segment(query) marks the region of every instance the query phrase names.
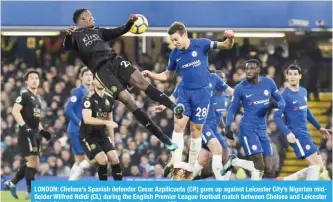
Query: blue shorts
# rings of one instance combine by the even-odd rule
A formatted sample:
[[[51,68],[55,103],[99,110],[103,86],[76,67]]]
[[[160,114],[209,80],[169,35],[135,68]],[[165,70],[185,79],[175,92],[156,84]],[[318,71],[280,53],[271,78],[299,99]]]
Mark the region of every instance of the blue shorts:
[[[296,155],[297,159],[304,159],[311,155],[315,153],[319,154],[319,151],[311,136],[308,131],[292,131],[293,133],[296,137],[296,143],[289,144],[293,147],[293,148]]]
[[[270,141],[269,141],[266,129],[253,129],[248,126],[240,125],[239,130],[239,134],[240,142],[246,155],[247,156],[256,154],[261,153],[265,156],[272,156],[272,147]]]
[[[208,151],[210,151],[210,150],[207,145],[210,140],[214,138],[216,138],[219,142],[223,149],[224,149],[228,148],[228,144],[224,137],[222,135],[218,130],[218,128],[216,124],[204,124],[202,132],[202,149],[204,149]]]
[[[84,150],[82,146],[81,145],[79,137],[79,132],[74,133],[72,132],[68,132],[68,134],[72,148],[72,153],[75,155],[84,155]]]
[[[189,117],[190,117],[190,121],[195,123],[198,124],[204,124],[205,121],[208,113],[209,106],[210,100],[212,93],[211,94],[211,89],[209,86],[199,89],[195,89],[193,90],[187,89],[183,86],[179,86],[178,98],[177,99],[176,104],[180,103],[184,105],[185,106],[185,110],[184,114]]]

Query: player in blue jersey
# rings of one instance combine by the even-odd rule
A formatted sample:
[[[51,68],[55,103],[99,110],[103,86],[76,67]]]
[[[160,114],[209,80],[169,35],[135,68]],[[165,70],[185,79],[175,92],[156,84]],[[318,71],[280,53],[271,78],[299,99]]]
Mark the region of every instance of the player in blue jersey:
[[[204,124],[202,135],[203,139],[207,139],[207,141],[203,143],[202,149],[200,153],[199,158],[195,165],[194,177],[198,176],[204,167],[208,164],[210,157],[210,150],[213,154],[212,161],[212,170],[217,180],[218,179],[225,180],[229,180],[231,172],[226,173],[232,166],[236,167],[240,167],[252,172],[254,168],[253,162],[238,158],[234,155],[229,155],[229,147],[228,143],[225,138],[218,129],[219,125],[223,130],[224,128],[223,113],[227,111],[227,107],[229,106],[229,96],[232,96],[233,92],[232,88],[228,87],[223,91],[214,83],[218,81],[218,83],[226,81],[225,74],[221,71],[216,71],[216,73],[210,75],[217,75],[212,77],[211,76],[213,94],[210,105],[211,105],[213,110],[209,110],[205,125]],[[223,169],[218,169],[219,172],[214,171],[214,154],[214,150],[221,150],[222,156]],[[213,133],[220,145],[213,146],[215,147],[209,146],[215,142],[210,143],[209,138],[211,137],[210,133]],[[222,81],[216,79],[220,77]],[[215,72],[214,70],[210,70],[210,72]],[[216,120],[213,123],[213,117]],[[205,176],[208,177],[209,175]]]
[[[284,110],[277,110],[274,114],[274,119],[278,127],[286,137],[288,141],[293,148],[298,159],[305,159],[308,163],[309,167],[303,169],[287,177],[279,177],[280,180],[297,180],[301,179],[312,180],[318,180],[323,163],[317,147],[312,138],[307,128],[307,120],[324,135],[324,138],[330,138],[330,131],[322,127],[314,117],[307,105],[307,90],[299,85],[302,76],[300,67],[295,63],[286,69],[286,78],[288,82],[288,87],[283,90],[282,95],[286,104]],[[286,126],[282,119],[283,115],[286,120]]]
[[[85,169],[89,168],[89,162],[85,158],[84,151],[79,139],[79,134],[82,117],[83,101],[83,97],[88,94],[90,85],[92,85],[93,79],[93,75],[91,71],[87,67],[83,67],[80,71],[79,75],[81,80],[81,85],[72,91],[72,94],[64,110],[66,115],[69,120],[69,125],[68,123],[67,131],[71,144],[73,153],[75,158],[75,162],[71,170],[69,180],[78,180],[80,176]]]
[[[267,125],[266,120],[268,111],[270,107],[275,108],[279,108],[283,110],[285,103],[273,80],[269,78],[259,76],[260,70],[260,61],[253,59],[246,61],[245,72],[246,70],[246,80],[241,81],[234,89],[234,94],[227,116],[225,132],[226,131],[226,138],[233,140],[233,132],[231,129],[231,124],[240,105],[241,101],[244,108],[244,113],[239,128],[239,138],[246,155],[254,164],[255,168],[251,175],[251,180],[260,180],[264,172],[269,174],[271,170],[271,164],[272,148],[266,132]],[[270,101],[272,96],[275,100]]]
[[[189,161],[191,168],[189,172],[185,172],[185,179],[191,179],[193,173],[194,165],[198,157],[201,147],[201,136],[203,125],[205,121],[209,107],[210,98],[211,94],[209,84],[208,57],[208,49],[229,49],[233,46],[234,38],[234,33],[231,31],[226,31],[224,35],[228,38],[224,42],[210,41],[212,40],[202,38],[198,39],[191,39],[189,38],[184,24],[180,22],[175,22],[168,28],[168,33],[172,42],[175,47],[170,54],[167,70],[159,74],[148,71],[142,72],[145,76],[155,80],[163,81],[167,81],[172,79],[176,70],[180,72],[184,84],[180,88],[177,103],[185,105],[185,111],[184,116],[181,121],[178,121],[174,130],[172,137],[173,142],[177,144],[178,149],[173,152],[172,155],[174,162],[174,176],[179,176],[179,179],[182,179],[182,170],[180,166],[183,148],[184,147],[183,132],[188,121],[190,119],[191,140],[189,156]]]
[[[200,152],[198,160],[195,164],[193,174],[194,179],[208,163],[210,158],[210,151],[212,154],[212,170],[217,180],[228,180],[230,177],[221,175],[226,173],[222,172],[223,168],[222,164],[223,160],[225,165],[228,161],[228,156],[229,152],[228,147],[228,143],[222,135],[218,130],[218,126],[222,121],[222,116],[221,112],[222,108],[227,109],[226,101],[228,103],[225,98],[233,94],[233,89],[226,84],[223,80],[219,78],[217,74],[213,73],[210,73],[210,80],[211,92],[213,95],[210,100],[210,105],[214,107],[209,108],[209,109],[206,121],[203,127],[202,136],[202,148]],[[234,155],[230,160],[229,166],[237,166],[252,171],[253,167],[253,162],[248,161],[236,158]],[[183,84],[182,80],[178,85],[173,93],[170,97],[170,99],[174,100],[178,98],[179,94],[179,89]],[[165,176],[167,176],[170,170],[174,169],[172,160],[170,161],[165,169]],[[158,106],[152,107],[152,112],[158,112],[163,111],[166,107],[162,105]],[[181,163],[184,170],[188,170],[188,164]],[[223,92],[227,95],[220,96]],[[219,106],[219,109],[215,108],[215,106]],[[216,115],[221,116],[221,117],[217,117]]]

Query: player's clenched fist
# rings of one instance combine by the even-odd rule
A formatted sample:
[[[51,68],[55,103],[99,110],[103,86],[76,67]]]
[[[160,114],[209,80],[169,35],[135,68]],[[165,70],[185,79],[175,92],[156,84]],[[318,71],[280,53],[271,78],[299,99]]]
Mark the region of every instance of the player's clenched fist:
[[[293,133],[289,133],[287,136],[287,139],[289,143],[295,143],[296,142],[296,138],[294,134]]]
[[[71,35],[76,29],[76,27],[71,27],[66,30],[66,35]]]
[[[129,22],[134,23],[138,18],[137,14],[130,14],[129,17]]]
[[[224,32],[224,36],[228,38],[234,38],[234,32],[231,30],[227,30]]]
[[[141,72],[144,77],[150,78],[151,76],[151,72],[149,70],[145,70]]]

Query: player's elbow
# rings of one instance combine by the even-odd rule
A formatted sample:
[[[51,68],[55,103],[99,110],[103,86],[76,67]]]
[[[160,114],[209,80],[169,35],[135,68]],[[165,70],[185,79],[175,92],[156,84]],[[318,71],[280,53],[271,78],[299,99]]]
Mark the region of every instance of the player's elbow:
[[[84,122],[88,124],[90,124],[91,120],[89,116],[82,115],[84,116],[82,117]]]
[[[70,109],[67,107],[65,107],[64,112],[67,117],[69,117],[70,113]]]

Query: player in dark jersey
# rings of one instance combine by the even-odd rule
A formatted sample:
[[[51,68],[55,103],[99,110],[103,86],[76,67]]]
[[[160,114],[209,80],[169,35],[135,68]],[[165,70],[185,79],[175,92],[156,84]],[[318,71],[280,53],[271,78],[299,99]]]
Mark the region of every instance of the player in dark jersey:
[[[309,180],[319,180],[320,170],[324,168],[322,160],[317,147],[312,138],[307,128],[307,120],[318,130],[322,133],[325,139],[329,139],[331,131],[321,126],[318,121],[317,121],[308,107],[307,102],[308,94],[306,89],[300,86],[300,81],[302,76],[301,69],[295,62],[286,69],[286,78],[289,86],[282,91],[282,95],[286,103],[284,110],[277,110],[274,114],[274,119],[278,127],[286,137],[289,143],[293,148],[296,155],[297,159],[305,159],[309,166],[297,172],[285,177],[279,177],[278,180],[300,180],[304,179]],[[283,115],[286,119],[286,124],[284,124],[282,119]]]
[[[131,111],[138,121],[152,133],[158,137],[166,146],[167,150],[175,150],[177,145],[173,144],[170,138],[164,134],[160,128],[148,117],[148,115],[139,108],[130,94],[125,88],[129,85],[134,86],[145,92],[151,99],[160,103],[166,106],[174,111],[177,117],[182,118],[184,110],[184,106],[180,104],[176,105],[163,93],[150,84],[143,76],[140,72],[135,69],[130,63],[119,56],[116,53],[107,42],[121,36],[129,31],[133,24],[138,19],[137,15],[131,14],[128,21],[125,25],[112,29],[107,29],[94,27],[95,21],[90,11],[86,9],[79,9],[74,12],[73,19],[78,28],[71,28],[67,30],[67,35],[64,42],[65,49],[69,50],[71,49],[75,51],[86,66],[92,71],[95,76],[112,96],[126,105],[127,108]]]
[[[94,84],[94,94],[85,96],[83,103],[83,108],[82,112],[83,118],[83,123],[80,128],[80,141],[88,158],[91,160],[95,159],[99,165],[98,171],[99,179],[102,180],[107,180],[107,167],[109,161],[112,168],[112,173],[114,180],[122,180],[122,173],[118,157],[113,144],[114,142],[114,132],[113,128],[118,127],[117,123],[113,122],[113,117],[112,112],[114,100],[111,96],[105,92],[105,89],[98,80],[95,79]],[[109,131],[109,137],[106,133],[106,129]]]
[[[17,97],[14,105],[12,111],[13,116],[19,126],[19,132],[18,141],[19,145],[22,155],[27,162],[20,167],[12,180],[5,182],[5,187],[10,190],[13,197],[18,198],[16,191],[16,185],[19,181],[25,177],[27,186],[27,190],[26,199],[30,199],[31,187],[31,181],[35,179],[35,174],[39,165],[40,143],[42,137],[50,141],[51,135],[48,131],[44,130],[40,122],[41,108],[41,102],[40,98],[37,94],[37,90],[40,83],[40,78],[39,74],[36,70],[30,69],[24,74],[24,79],[27,86],[27,90],[21,93],[21,95]]]
[[[267,131],[267,122],[266,124],[267,113],[270,108],[275,108],[284,109],[285,103],[274,81],[269,78],[259,76],[260,70],[260,61],[253,59],[246,61],[245,72],[246,70],[246,80],[241,81],[235,88],[230,107],[228,111],[225,130],[227,138],[233,140],[233,131],[231,130],[231,126],[241,101],[245,110],[239,126],[239,138],[245,153],[254,164],[254,169],[251,174],[251,180],[261,180],[263,173],[270,174],[271,168],[272,147],[268,138]],[[269,99],[274,98],[274,101]]]

